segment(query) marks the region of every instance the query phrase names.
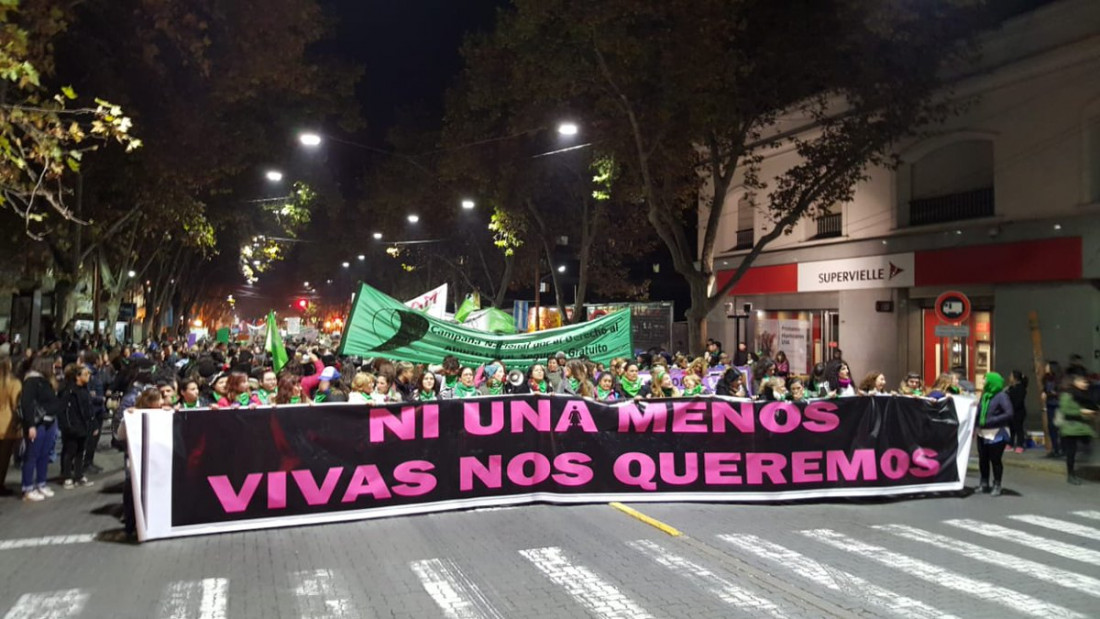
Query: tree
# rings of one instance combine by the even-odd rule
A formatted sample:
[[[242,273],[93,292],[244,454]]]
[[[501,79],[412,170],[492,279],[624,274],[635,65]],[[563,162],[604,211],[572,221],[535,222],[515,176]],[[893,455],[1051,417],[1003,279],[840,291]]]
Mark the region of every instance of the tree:
[[[623,178],[642,201],[649,224],[671,254],[675,269],[687,282],[693,300],[688,312],[690,347],[698,353],[706,336],[706,320],[770,242],[792,230],[799,220],[848,199],[870,166],[891,165],[890,146],[956,111],[959,105],[943,95],[944,76],[973,50],[967,41],[985,17],[977,0],[903,0],[872,4],[858,0],[798,0],[782,3],[763,0],[603,0],[513,0],[513,9],[500,13],[494,34],[471,39],[466,55],[468,75],[497,74],[466,100],[479,114],[500,122],[553,108],[581,110],[595,142],[623,168]],[[727,193],[737,182],[751,191],[770,225],[724,286],[716,285],[715,240]],[[760,177],[763,155],[779,147],[795,148],[800,160],[776,178]]]
[[[316,59],[310,49],[325,36],[325,18],[316,0],[244,0],[227,4],[216,0],[122,0],[57,3],[53,0],[25,0],[24,14],[55,26],[35,29],[29,45],[44,58],[53,82],[69,75],[76,90],[96,92],[122,104],[141,128],[145,147],[125,159],[108,152],[87,162],[80,176],[69,173],[65,190],[79,196],[72,213],[88,226],[73,225],[58,216],[43,221],[45,240],[54,259],[59,327],[73,314],[68,291],[90,273],[89,262],[99,256],[98,269],[109,271],[108,308],[119,299],[109,288],[126,289],[144,281],[124,276],[146,264],[175,290],[155,289],[152,300],[188,308],[203,288],[240,277],[236,252],[217,254],[210,245],[239,247],[252,236],[259,208],[244,202],[258,193],[258,166],[270,163],[270,154],[286,143],[288,129],[307,119],[323,122],[332,119],[354,127],[350,93],[358,75],[333,58]],[[136,234],[132,248],[127,235]]]

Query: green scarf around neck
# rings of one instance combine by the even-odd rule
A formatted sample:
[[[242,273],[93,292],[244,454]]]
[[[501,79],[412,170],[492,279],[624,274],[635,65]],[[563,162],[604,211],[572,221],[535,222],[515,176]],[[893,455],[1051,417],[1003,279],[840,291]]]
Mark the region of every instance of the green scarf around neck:
[[[690,389],[684,390],[682,394],[683,396],[688,397],[700,395],[703,393],[702,385],[697,384],[697,385]]]
[[[642,387],[642,382],[640,377],[631,382],[624,374],[620,379],[620,386],[623,392],[628,396],[632,398],[638,395]]]
[[[597,384],[595,389],[597,400],[602,401],[606,401],[613,394],[613,390],[605,390]]]
[[[454,398],[459,399],[473,397],[479,395],[475,386],[467,386],[459,381],[454,388]]]
[[[419,401],[432,401],[436,399],[436,396],[434,392],[428,391],[418,390],[417,395]]]
[[[985,381],[979,407],[979,427],[984,426],[986,422],[987,415],[990,403],[995,395],[1004,389],[1004,379],[999,373],[993,372],[985,374]]]
[[[490,395],[500,395],[503,393],[503,389],[504,385],[503,382],[490,380],[486,383]]]

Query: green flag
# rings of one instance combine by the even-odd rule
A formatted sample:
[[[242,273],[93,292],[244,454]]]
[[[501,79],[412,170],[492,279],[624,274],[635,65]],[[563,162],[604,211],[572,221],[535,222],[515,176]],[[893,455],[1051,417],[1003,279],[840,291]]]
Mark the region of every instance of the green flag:
[[[228,327],[224,327],[217,330],[215,336],[215,340],[218,342],[226,343],[228,344],[230,340],[230,330]]]
[[[480,298],[479,293],[475,292],[467,295],[463,302],[457,310],[454,316],[455,322],[461,323],[465,321],[473,311],[480,309]]]
[[[288,355],[278,330],[275,316],[273,311],[269,311],[267,318],[266,329],[266,350],[272,362],[274,371],[277,373],[288,363]]]
[[[549,356],[561,351],[570,357],[586,356],[594,362],[608,364],[615,356],[631,357],[631,311],[613,312],[596,320],[556,329],[510,335],[499,335],[440,320],[409,308],[400,302],[362,283],[343,333],[339,354],[380,357],[410,361],[414,363],[439,363],[446,355],[455,355],[463,364],[478,365],[500,358],[508,368],[526,368],[536,363],[544,363]]]

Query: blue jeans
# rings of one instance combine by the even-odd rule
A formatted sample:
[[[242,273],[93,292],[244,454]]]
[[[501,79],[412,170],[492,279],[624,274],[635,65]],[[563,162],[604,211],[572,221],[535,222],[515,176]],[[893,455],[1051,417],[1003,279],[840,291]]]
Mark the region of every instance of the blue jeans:
[[[1048,400],[1046,407],[1047,425],[1048,435],[1050,439],[1052,453],[1061,453],[1062,447],[1059,433],[1057,427],[1054,422],[1054,419],[1058,406],[1057,402],[1052,403]]]
[[[46,485],[50,454],[54,449],[58,433],[58,429],[56,421],[48,425],[40,424],[36,427],[36,438],[33,442],[26,438],[26,451],[22,467],[22,490],[26,492]]]

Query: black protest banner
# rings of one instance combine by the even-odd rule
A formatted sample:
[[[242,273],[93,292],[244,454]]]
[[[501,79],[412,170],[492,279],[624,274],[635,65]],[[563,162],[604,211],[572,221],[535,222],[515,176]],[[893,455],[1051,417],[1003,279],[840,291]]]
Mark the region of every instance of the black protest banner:
[[[758,403],[716,397],[603,404],[559,396],[508,396],[385,406],[342,404],[232,410],[180,411],[148,432],[151,442],[171,441],[170,462],[147,456],[141,463],[161,479],[170,467],[170,513],[146,514],[155,537],[413,513],[531,501],[576,502],[609,500],[720,501],[879,495],[961,489],[972,421],[967,400],[960,400],[963,424],[954,401],[888,397],[845,398],[801,404],[786,402]]]

